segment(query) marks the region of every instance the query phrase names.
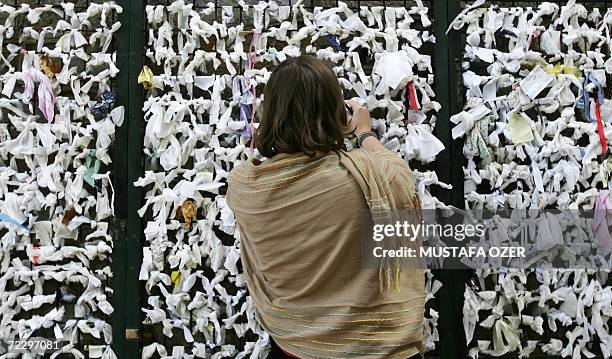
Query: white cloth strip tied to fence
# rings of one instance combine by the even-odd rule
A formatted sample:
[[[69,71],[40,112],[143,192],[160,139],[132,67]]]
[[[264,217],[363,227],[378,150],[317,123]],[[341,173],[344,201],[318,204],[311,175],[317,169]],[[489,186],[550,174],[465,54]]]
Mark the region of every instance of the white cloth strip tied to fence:
[[[530,7],[501,7],[489,2],[478,1],[465,9],[450,27],[467,32],[463,61],[463,83],[466,89],[465,110],[451,117],[453,138],[464,138],[466,209],[540,209],[547,208],[568,209],[609,208],[610,165],[608,142],[611,130],[612,101],[610,97],[612,62],[610,51],[610,26],[612,22],[612,9],[587,8],[573,0],[562,6],[546,2]],[[587,270],[477,271],[481,292],[466,285],[463,320],[471,357],[476,358],[480,354],[500,356],[512,353],[525,357],[540,355],[583,358],[612,357],[611,315],[610,250],[602,248],[608,264],[599,271]]]
[[[268,336],[257,323],[254,306],[248,294],[239,259],[239,234],[235,227],[234,218],[224,199],[227,172],[235,165],[258,153],[251,144],[252,131],[257,124],[257,108],[261,105],[263,88],[275,66],[287,58],[309,53],[331,61],[347,98],[353,98],[370,108],[383,143],[411,163],[429,165],[444,146],[432,133],[439,108],[433,89],[432,57],[434,39],[430,10],[420,1],[407,7],[362,6],[357,10],[340,1],[337,7],[310,9],[302,1],[286,7],[273,2],[215,7],[212,2],[202,9],[180,0],[168,5],[147,6],[146,68],[141,72],[140,81],[148,91],[144,107],[146,125],[144,147],[148,169],[135,185],[145,187],[147,200],[139,212],[147,221],[140,279],[144,281],[148,303],[143,309],[146,324],[173,340],[156,339],[144,348],[142,357],[207,357],[264,358],[268,351]],[[445,205],[430,194],[430,186],[445,186],[432,170],[415,171],[423,208],[435,208]],[[427,348],[433,349],[437,340],[437,312],[429,307],[425,327]],[[428,272],[427,286],[431,299],[441,286]]]
[[[123,107],[115,107],[112,80],[118,72],[115,62],[116,56],[112,41],[121,24],[114,21],[123,8],[113,3],[92,4],[84,8],[77,8],[72,2],[53,5],[4,4],[0,1],[0,154],[0,298],[2,304],[0,337],[6,340],[39,337],[61,340],[57,349],[47,351],[46,358],[67,354],[79,358],[116,358],[111,346],[112,338],[111,318],[112,314],[111,264],[113,245],[114,192],[111,180],[111,153],[115,129],[123,122]],[[29,353],[22,357],[37,358],[43,354]],[[0,353],[3,358],[21,355]]]

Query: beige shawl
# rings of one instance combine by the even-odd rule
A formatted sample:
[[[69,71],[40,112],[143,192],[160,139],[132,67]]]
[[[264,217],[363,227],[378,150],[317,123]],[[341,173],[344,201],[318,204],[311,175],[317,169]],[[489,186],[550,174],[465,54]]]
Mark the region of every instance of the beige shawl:
[[[282,349],[301,358],[406,358],[423,351],[424,278],[422,270],[416,269],[398,271],[394,263],[384,262],[381,269],[364,267],[361,263],[361,237],[363,209],[371,209],[373,218],[389,219],[391,208],[419,208],[412,174],[407,164],[395,154],[386,150],[375,151],[353,150],[318,155],[313,158],[300,154],[280,154],[263,162],[251,160],[236,167],[229,175],[227,200],[236,217],[241,237],[241,257],[250,293],[255,303],[260,322]]]

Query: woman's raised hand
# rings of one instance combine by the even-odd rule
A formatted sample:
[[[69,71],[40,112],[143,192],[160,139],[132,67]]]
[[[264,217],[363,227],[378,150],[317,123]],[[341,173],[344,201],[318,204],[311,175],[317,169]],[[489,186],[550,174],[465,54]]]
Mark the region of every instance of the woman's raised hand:
[[[353,100],[345,100],[346,104],[352,109],[352,114],[347,112],[348,120],[348,127],[353,133],[357,135],[365,131],[371,131],[371,118],[370,113],[367,107],[361,105],[357,102]]]

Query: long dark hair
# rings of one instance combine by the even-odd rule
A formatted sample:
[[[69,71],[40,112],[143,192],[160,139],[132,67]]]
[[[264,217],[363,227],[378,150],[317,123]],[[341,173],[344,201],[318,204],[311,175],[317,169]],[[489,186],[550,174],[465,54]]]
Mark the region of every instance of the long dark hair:
[[[340,84],[329,63],[310,55],[303,55],[298,57],[290,58],[281,63],[272,73],[264,89],[264,98],[261,119],[256,135],[256,146],[260,153],[269,158],[278,153],[293,153],[302,152],[312,157],[317,152],[325,152],[338,149],[345,149],[344,139],[347,123],[347,116]]]

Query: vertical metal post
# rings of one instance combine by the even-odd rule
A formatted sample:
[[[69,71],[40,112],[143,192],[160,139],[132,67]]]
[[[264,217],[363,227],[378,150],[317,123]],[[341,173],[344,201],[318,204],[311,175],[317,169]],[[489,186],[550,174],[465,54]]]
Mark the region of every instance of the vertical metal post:
[[[449,68],[449,74],[447,82],[449,87],[450,97],[447,108],[451,115],[458,113],[462,111],[464,100],[464,93],[461,67],[463,59],[463,48],[465,41],[463,38],[463,34],[457,31],[450,31],[447,38],[448,44],[448,49],[444,57]],[[463,153],[463,139],[452,140],[449,128],[448,133],[448,137],[450,145],[450,162],[448,168],[451,173],[451,183],[453,187],[451,194],[451,204],[459,208],[463,208],[465,204],[463,167],[465,160]],[[450,24],[460,11],[460,0],[448,0],[448,24]]]
[[[455,114],[463,110],[465,93],[463,85],[462,72],[463,53],[465,41],[463,33],[452,31],[448,36],[449,46],[448,56],[449,60],[449,75],[450,97],[455,100],[449,102],[450,115]],[[474,275],[474,270],[454,270],[452,274],[451,283],[452,287],[448,288],[453,291],[453,317],[455,321],[453,325],[456,335],[454,336],[456,352],[459,357],[466,358],[468,349],[463,328],[463,309],[465,285],[468,279]],[[465,208],[463,167],[466,160],[463,154],[464,139],[451,140],[451,153],[450,166],[453,179],[451,183],[453,187],[451,204],[459,208]],[[449,0],[449,25],[461,10],[460,0]]]
[[[113,152],[113,162],[112,179],[115,192],[115,201],[114,205],[115,215],[111,230],[113,236],[112,279],[113,298],[112,303],[114,310],[112,317],[112,325],[113,333],[112,348],[119,359],[125,359],[126,271],[126,241],[127,205],[125,198],[127,198],[127,176],[128,166],[126,152],[126,146],[129,138],[128,129],[130,120],[129,113],[129,95],[128,88],[130,67],[128,54],[130,45],[129,16],[129,0],[122,0],[118,3],[123,7],[123,12],[117,16],[122,25],[117,34],[116,46],[116,58],[117,66],[120,70],[116,79],[116,100],[118,106],[122,106],[126,109],[124,123],[116,131]]]
[[[122,26],[118,34],[117,64],[120,70],[117,80],[117,104],[125,107],[125,117],[123,125],[117,129],[113,157],[113,181],[116,192],[115,201],[116,218],[114,224],[115,237],[113,255],[113,302],[115,311],[113,315],[113,348],[119,359],[137,358],[141,356],[140,326],[141,322],[140,287],[138,277],[141,261],[141,239],[143,232],[142,222],[137,212],[142,202],[142,190],[132,185],[143,173],[142,151],[143,135],[143,117],[142,113],[143,91],[137,83],[137,77],[143,65],[143,34],[145,17],[143,0],[118,0],[124,11],[118,16]]]
[[[443,182],[450,183],[452,179],[450,168],[450,134],[449,121],[450,115],[448,105],[450,101],[449,78],[449,59],[448,55],[449,47],[447,35],[445,33],[448,26],[448,7],[447,0],[442,1],[432,1],[434,17],[434,28],[436,40],[433,57],[434,59],[434,82],[436,98],[441,105],[440,111],[438,113],[434,133],[439,140],[445,144],[445,150],[438,154],[436,162],[436,172],[439,179]],[[446,203],[451,203],[451,191],[440,189],[434,193],[440,200]]]
[[[461,56],[461,46],[460,35],[452,30],[447,36],[446,31],[452,21],[459,12],[460,0],[443,0],[441,1],[432,1],[434,8],[436,42],[434,55],[435,71],[435,85],[436,97],[442,106],[437,119],[435,134],[444,144],[446,149],[438,155],[436,170],[439,179],[444,182],[452,184],[453,189],[436,191],[435,195],[443,201],[460,208],[464,208],[463,183],[464,177],[463,172],[462,143],[452,140],[451,131],[450,116],[461,111],[462,101],[462,83],[460,74]],[[436,278],[441,281],[443,285],[439,293],[440,302],[439,313],[439,325],[440,341],[438,345],[439,358],[447,359],[462,359],[467,357],[467,347],[464,337],[462,323],[463,291],[466,279],[472,274],[470,270],[436,270]]]
[[[137,358],[141,356],[141,286],[138,277],[142,259],[142,243],[143,229],[142,221],[137,212],[141,206],[143,199],[142,189],[132,184],[143,174],[143,162],[144,120],[142,111],[144,99],[144,90],[137,82],[138,76],[144,64],[144,30],[146,19],[144,8],[145,4],[144,0],[130,0],[130,52],[129,81],[128,85],[130,106],[128,111],[129,125],[129,140],[126,145],[128,166],[127,185],[128,210],[127,215],[127,241],[126,246],[127,266],[126,271],[128,284],[126,290],[126,359]]]

